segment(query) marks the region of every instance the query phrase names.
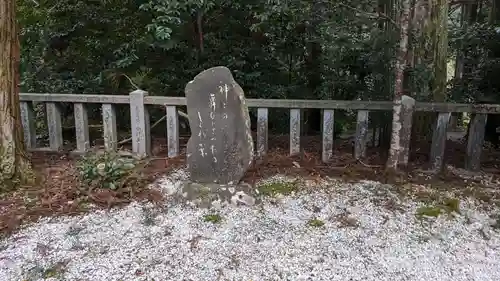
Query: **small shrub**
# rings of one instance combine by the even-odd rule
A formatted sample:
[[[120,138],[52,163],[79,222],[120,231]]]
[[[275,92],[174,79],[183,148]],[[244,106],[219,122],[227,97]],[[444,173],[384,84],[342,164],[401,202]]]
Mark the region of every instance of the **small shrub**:
[[[208,215],[204,215],[204,218],[203,216],[205,222],[210,222],[216,224],[216,223],[220,223],[222,221],[222,217],[218,214],[206,214]]]
[[[129,179],[134,176],[135,171],[139,163],[139,161],[133,158],[123,156],[117,153],[105,153],[101,154],[90,154],[84,157],[78,162],[77,167],[80,178],[84,184],[89,185],[92,189],[93,187],[104,188],[114,190],[120,189],[126,185]]]

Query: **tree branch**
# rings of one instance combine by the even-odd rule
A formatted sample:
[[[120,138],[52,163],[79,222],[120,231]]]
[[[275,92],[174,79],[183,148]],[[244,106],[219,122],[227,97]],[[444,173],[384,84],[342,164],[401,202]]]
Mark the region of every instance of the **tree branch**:
[[[41,5],[35,0],[29,0],[32,2],[38,7]]]
[[[134,83],[130,77],[123,73],[119,74],[127,78],[129,82],[130,82],[132,86],[136,88],[136,90],[140,90],[140,88]]]

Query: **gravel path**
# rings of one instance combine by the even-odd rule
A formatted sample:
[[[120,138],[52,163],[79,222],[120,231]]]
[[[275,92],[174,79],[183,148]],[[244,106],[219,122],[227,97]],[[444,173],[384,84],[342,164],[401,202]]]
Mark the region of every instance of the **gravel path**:
[[[415,215],[418,204],[400,200],[385,190],[382,184],[367,182],[355,184],[341,184],[331,181],[329,191],[312,192],[270,200],[257,207],[225,207],[219,210],[206,210],[177,205],[165,206],[160,209],[144,204],[134,203],[124,208],[108,212],[96,211],[83,216],[43,220],[26,228],[0,243],[0,280],[224,280],[400,280],[476,280],[481,281],[500,280],[500,234],[494,227],[490,214],[476,210],[474,202],[461,202],[461,215],[448,216],[444,215],[437,218],[417,219]],[[397,207],[388,208],[383,202],[397,202]],[[163,187],[168,189],[169,180],[163,180]]]

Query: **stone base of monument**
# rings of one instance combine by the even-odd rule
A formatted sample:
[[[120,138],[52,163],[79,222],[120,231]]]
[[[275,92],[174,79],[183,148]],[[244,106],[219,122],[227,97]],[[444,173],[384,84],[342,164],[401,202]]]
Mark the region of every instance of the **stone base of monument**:
[[[241,205],[252,206],[260,203],[258,196],[258,191],[250,185],[245,183],[241,183],[237,185],[225,185],[213,183],[202,184],[189,181],[185,181],[180,185],[175,195],[176,199],[189,203],[201,208],[209,208],[213,207],[218,208],[227,205],[239,206]]]

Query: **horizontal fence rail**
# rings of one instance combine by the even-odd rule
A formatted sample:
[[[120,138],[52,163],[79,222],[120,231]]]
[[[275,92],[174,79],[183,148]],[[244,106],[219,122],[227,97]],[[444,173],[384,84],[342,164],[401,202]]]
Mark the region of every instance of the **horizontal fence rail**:
[[[349,101],[327,100],[312,100],[256,99],[245,99],[248,107],[277,108],[316,109],[373,110],[393,110],[393,101]],[[56,94],[20,93],[20,101],[49,102],[88,103],[130,104],[130,97],[127,95],[98,95],[76,94]],[[457,112],[493,114],[500,114],[500,104],[470,104],[448,103],[437,103],[415,102],[415,111],[434,112]],[[144,104],[151,105],[162,105],[181,106],[186,105],[186,97],[145,96],[144,100]]]
[[[57,103],[73,103],[76,135],[76,153],[84,153],[90,148],[87,103],[101,104],[103,123],[103,136],[105,149],[111,151],[118,148],[117,116],[115,110],[115,104],[129,104],[132,124],[132,151],[142,157],[151,156],[150,122],[147,105],[160,105],[165,107],[166,115],[168,157],[175,157],[180,154],[179,143],[179,118],[176,106],[186,106],[186,98],[180,97],[148,96],[147,92],[137,90],[127,95],[63,94],[31,93],[20,93],[21,113],[26,147],[31,150],[58,151],[63,147],[61,112]],[[301,152],[300,142],[301,132],[301,109],[322,109],[322,160],[327,163],[333,156],[335,110],[357,110],[357,122],[354,143],[354,157],[359,160],[366,156],[368,125],[370,111],[396,111],[397,104],[390,101],[348,101],[325,100],[246,99],[248,107],[257,108],[257,138],[256,155],[262,158],[268,151],[268,124],[269,108],[286,108],[290,110],[290,155],[295,155]],[[467,104],[415,102],[412,98],[406,97],[412,101],[411,106],[403,108],[404,116],[399,116],[403,123],[403,129],[399,134],[408,134],[414,112],[421,111],[439,113],[433,135],[430,156],[432,169],[440,170],[443,165],[447,128],[452,112],[475,113],[470,126],[466,155],[465,168],[475,170],[480,169],[480,158],[484,136],[484,129],[488,114],[500,114],[500,104]],[[33,102],[45,102],[49,137],[49,148],[37,148],[34,120]],[[409,139],[404,135],[401,143],[403,152],[399,157],[404,165],[408,163]],[[374,130],[374,140],[380,141],[381,130]]]

